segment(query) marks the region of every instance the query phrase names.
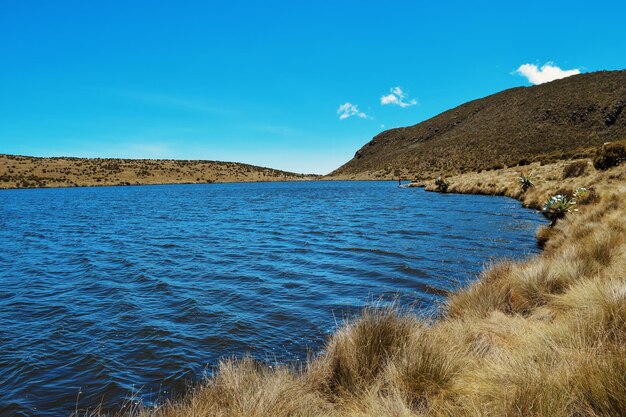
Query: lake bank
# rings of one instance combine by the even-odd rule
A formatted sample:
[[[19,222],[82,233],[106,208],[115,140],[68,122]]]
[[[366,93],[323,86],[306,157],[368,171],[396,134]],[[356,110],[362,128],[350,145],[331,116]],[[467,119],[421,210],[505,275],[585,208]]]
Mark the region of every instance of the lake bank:
[[[626,406],[625,360],[626,320],[626,237],[624,232],[626,177],[625,166],[598,172],[589,165],[580,176],[563,179],[563,170],[569,161],[550,165],[522,167],[449,178],[450,191],[509,195],[532,207],[540,206],[547,196],[581,187],[593,188],[598,197],[596,201],[581,205],[550,230],[544,253],[528,261],[499,263],[485,270],[477,282],[451,296],[444,306],[444,317],[433,322],[392,310],[366,311],[362,318],[348,323],[331,337],[325,349],[301,371],[294,372],[286,368],[271,369],[247,360],[223,363],[217,376],[198,387],[185,398],[154,411],[143,410],[146,415],[175,416],[203,413],[211,415],[255,416],[324,416],[515,415],[532,416],[619,415]],[[535,187],[521,194],[517,180],[521,170],[534,177]]]
[[[185,397],[154,410],[134,409],[140,415],[178,416],[195,414],[241,416],[422,416],[498,416],[503,415],[538,416],[619,415],[626,406],[626,352],[624,345],[626,338],[626,252],[625,219],[626,167],[622,166],[599,172],[589,165],[579,175],[563,179],[564,169],[571,161],[542,166],[534,165],[448,178],[449,190],[455,192],[507,195],[517,198],[529,207],[539,207],[548,196],[585,187],[594,191],[595,197],[570,213],[547,232],[544,252],[528,261],[504,261],[486,269],[475,283],[449,297],[443,308],[443,317],[432,321],[391,309],[366,310],[361,318],[347,323],[332,335],[321,353],[300,371],[280,366],[273,369],[248,359],[223,362],[216,376],[197,387]],[[522,171],[532,176],[535,186],[521,194],[517,178]]]
[[[432,310],[447,293],[470,281],[493,257],[522,259],[539,252],[534,242],[534,230],[547,222],[537,211],[524,209],[510,198],[427,193],[422,189],[400,190],[394,182],[316,181],[110,187],[48,188],[0,192],[0,242],[4,250],[0,254],[0,320],[7,347],[0,353],[0,375],[20,375],[9,385],[0,387],[0,414],[55,416],[102,403],[103,408],[116,410],[133,391],[146,406],[158,401],[158,396],[178,398],[188,384],[200,382],[206,367],[213,368],[221,358],[249,353],[256,359],[283,363],[306,362],[308,351],[318,351],[343,317],[355,317],[371,299]],[[448,216],[450,206],[455,206],[455,216]]]

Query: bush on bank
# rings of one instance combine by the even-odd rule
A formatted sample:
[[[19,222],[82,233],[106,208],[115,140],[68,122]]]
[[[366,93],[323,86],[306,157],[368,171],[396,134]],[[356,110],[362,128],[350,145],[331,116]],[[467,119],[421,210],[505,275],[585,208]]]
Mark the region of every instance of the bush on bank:
[[[518,180],[523,193],[524,192],[531,188],[535,186],[530,175],[528,174],[520,174],[520,176]]]
[[[593,160],[594,167],[598,170],[606,170],[620,164],[626,160],[626,140],[621,142],[611,142],[599,147]]]
[[[449,187],[449,184],[445,179],[440,176],[441,177],[439,177],[435,179],[435,183],[436,191],[442,193],[448,192],[447,191]]]

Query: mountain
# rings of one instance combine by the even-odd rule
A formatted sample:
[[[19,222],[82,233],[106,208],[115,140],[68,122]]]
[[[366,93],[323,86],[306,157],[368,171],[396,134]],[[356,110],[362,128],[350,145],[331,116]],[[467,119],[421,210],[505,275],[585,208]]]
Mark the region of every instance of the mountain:
[[[607,142],[626,138],[626,70],[597,72],[578,75],[536,86],[514,88],[466,103],[413,126],[386,130],[376,136],[356,153],[353,159],[329,175],[336,178],[387,178],[400,175],[410,178],[429,178],[442,174],[447,175],[528,163],[534,161],[548,162],[552,160],[585,155],[589,152],[587,148]]]
[[[195,160],[160,160],[77,158],[62,157],[42,158],[0,154],[0,188],[64,187],[72,186],[166,184],[253,181],[280,181],[309,179],[317,177],[239,163]]]

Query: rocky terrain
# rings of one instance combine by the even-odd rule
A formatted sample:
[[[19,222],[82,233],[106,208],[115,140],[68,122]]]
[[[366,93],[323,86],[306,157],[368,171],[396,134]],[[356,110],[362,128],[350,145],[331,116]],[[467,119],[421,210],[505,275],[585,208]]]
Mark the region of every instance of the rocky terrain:
[[[580,158],[590,156],[591,149],[602,143],[626,138],[626,70],[597,72],[578,75],[536,86],[509,89],[487,97],[466,103],[413,126],[388,130],[381,133],[355,153],[354,158],[330,174],[334,178],[359,178],[368,179],[398,177],[425,179],[440,175],[456,175],[464,172],[497,169],[507,166],[525,165],[539,161],[546,163],[566,158]]]

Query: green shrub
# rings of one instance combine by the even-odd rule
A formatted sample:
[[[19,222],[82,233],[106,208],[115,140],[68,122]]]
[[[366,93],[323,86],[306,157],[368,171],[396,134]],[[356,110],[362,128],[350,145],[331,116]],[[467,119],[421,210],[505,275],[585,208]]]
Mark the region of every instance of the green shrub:
[[[523,174],[522,173],[518,179],[519,182],[523,192],[525,192],[530,188],[534,187],[534,183],[533,183],[530,175]]]
[[[575,190],[573,197],[578,201],[579,199],[583,199],[587,198],[590,193],[589,189],[582,187]]]
[[[557,220],[564,217],[568,213],[572,211],[572,207],[577,203],[572,199],[566,195],[558,194],[547,199],[543,207],[543,214],[550,219],[553,226]]]
[[[574,191],[573,197],[578,205],[585,205],[593,203],[599,201],[599,196],[593,188],[589,189],[582,187]]]
[[[622,162],[626,161],[626,146],[624,142],[613,142],[605,144],[598,149],[594,158],[593,161],[594,168],[598,170],[605,170],[618,165]]]
[[[587,161],[575,161],[565,166],[563,171],[562,178],[565,179],[569,178],[578,177],[584,174],[586,170],[587,166]]]

